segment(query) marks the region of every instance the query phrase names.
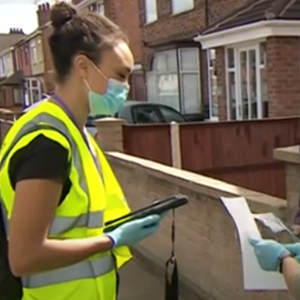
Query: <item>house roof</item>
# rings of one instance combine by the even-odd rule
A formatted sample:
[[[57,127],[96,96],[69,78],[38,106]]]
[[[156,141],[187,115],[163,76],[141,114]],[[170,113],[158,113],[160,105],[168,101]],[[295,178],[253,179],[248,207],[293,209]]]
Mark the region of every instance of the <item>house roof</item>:
[[[300,20],[300,0],[257,0],[252,3],[246,5],[233,13],[222,20],[210,26],[202,32],[202,35],[210,34],[237,27],[251,24],[262,21],[279,20]]]
[[[5,79],[1,82],[0,81],[0,86],[5,85],[21,85],[23,84],[24,74],[22,70],[15,71],[12,75]]]
[[[4,34],[6,33],[0,33],[0,52],[12,46],[16,43],[22,39],[26,36],[24,33],[10,33]]]

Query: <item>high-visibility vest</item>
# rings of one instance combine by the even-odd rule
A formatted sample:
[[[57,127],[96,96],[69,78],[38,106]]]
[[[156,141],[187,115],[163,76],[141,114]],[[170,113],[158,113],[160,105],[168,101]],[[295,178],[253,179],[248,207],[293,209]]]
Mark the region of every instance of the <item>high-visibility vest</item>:
[[[8,169],[9,162],[14,153],[27,145],[40,134],[56,142],[68,150],[71,167],[69,177],[72,184],[71,189],[61,205],[57,207],[49,232],[49,238],[69,239],[102,236],[105,222],[126,214],[130,211],[120,187],[104,155],[91,136],[87,137],[97,156],[97,164],[81,133],[63,109],[48,99],[37,104],[16,121],[4,139],[0,154],[0,198],[6,221],[6,228],[9,224],[14,203],[15,193],[10,181]],[[22,281],[24,294],[22,300],[115,300],[116,294],[116,268],[120,267],[132,257],[127,247],[120,247],[111,252],[99,253],[88,259],[67,267],[23,277]]]

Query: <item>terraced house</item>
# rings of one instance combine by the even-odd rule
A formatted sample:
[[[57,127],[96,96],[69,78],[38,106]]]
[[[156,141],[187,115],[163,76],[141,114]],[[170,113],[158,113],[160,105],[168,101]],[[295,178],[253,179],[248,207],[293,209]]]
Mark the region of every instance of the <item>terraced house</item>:
[[[168,104],[186,113],[203,112],[208,120],[240,120],[282,116],[298,115],[300,110],[300,67],[300,42],[299,38],[300,12],[300,1],[282,0],[213,0],[209,1],[193,0],[182,1],[178,0],[142,0],[140,8],[142,37],[144,45],[143,65],[146,72],[147,97],[151,101],[156,101]]]
[[[14,45],[19,41],[25,37],[25,35],[21,29],[11,28],[8,34],[0,34],[0,107],[8,107],[13,110],[18,109],[22,104],[22,96],[20,93],[20,88],[22,84],[22,75],[20,72],[16,72],[15,63],[16,65],[14,54]]]

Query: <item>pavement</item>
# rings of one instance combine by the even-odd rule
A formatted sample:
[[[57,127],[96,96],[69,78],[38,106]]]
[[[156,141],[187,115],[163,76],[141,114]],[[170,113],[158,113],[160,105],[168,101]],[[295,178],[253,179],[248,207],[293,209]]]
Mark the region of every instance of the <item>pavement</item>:
[[[119,296],[118,300],[164,300],[164,278],[158,278],[148,272],[140,262],[136,260],[129,263],[121,269],[120,276],[120,287]]]

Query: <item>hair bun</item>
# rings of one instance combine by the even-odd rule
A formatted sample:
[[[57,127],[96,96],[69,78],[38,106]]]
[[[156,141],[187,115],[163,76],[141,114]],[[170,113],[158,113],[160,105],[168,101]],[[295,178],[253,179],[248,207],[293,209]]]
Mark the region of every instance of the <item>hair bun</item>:
[[[51,11],[50,19],[52,24],[53,29],[59,29],[69,21],[73,18],[73,16],[77,14],[77,12],[75,8],[71,5],[63,1],[58,3],[57,3],[52,6]]]

